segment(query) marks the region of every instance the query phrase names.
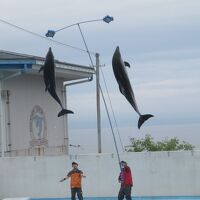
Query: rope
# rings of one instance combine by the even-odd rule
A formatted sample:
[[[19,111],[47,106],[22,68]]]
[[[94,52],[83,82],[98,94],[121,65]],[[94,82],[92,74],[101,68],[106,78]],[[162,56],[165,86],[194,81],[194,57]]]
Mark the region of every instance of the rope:
[[[103,92],[100,85],[99,85],[101,93],[103,100],[106,110],[109,121],[109,122],[111,129],[113,137],[116,150],[119,164],[120,166],[120,158],[118,149],[116,140],[112,125],[111,119],[109,113],[107,105],[104,97]],[[121,165],[120,168],[121,170]]]
[[[103,79],[107,94],[109,101],[113,116],[115,124],[119,138],[120,143],[121,145],[122,151],[125,151],[123,145],[120,133],[118,127],[115,115],[111,101],[110,96],[108,90],[108,88],[106,83],[104,73],[103,75],[103,71],[101,68],[101,71]]]
[[[117,152],[117,156],[119,164],[120,169],[121,171],[120,160],[119,151],[118,149],[116,140],[112,124],[108,109],[105,99],[102,89],[100,85],[99,83],[99,86],[100,90],[103,100],[106,110],[109,121],[109,122],[111,129],[112,134],[115,146],[116,152]],[[94,68],[94,65],[89,51],[88,48],[86,41],[82,32],[79,24],[77,24],[81,34],[83,40],[87,51],[89,57],[93,68]]]
[[[81,25],[77,24],[80,32],[85,46],[89,57],[91,63],[94,70],[94,66],[90,53],[85,39],[80,26]]]

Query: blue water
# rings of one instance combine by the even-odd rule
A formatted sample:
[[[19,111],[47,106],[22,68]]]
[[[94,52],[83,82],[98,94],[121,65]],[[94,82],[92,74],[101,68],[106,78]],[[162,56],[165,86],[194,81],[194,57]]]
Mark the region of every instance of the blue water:
[[[200,196],[135,196],[131,198],[133,199],[131,200],[200,200]],[[86,197],[88,198],[84,198],[84,200],[117,200],[117,197]],[[37,199],[33,198],[30,200],[72,200],[69,198],[43,198]]]

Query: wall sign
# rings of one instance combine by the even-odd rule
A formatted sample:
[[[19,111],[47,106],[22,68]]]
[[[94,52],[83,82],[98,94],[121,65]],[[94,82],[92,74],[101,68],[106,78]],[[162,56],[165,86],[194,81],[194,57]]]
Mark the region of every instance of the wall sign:
[[[43,109],[38,105],[37,105],[33,107],[30,117],[30,133],[31,139],[30,143],[31,147],[35,147],[46,146],[48,145],[47,136],[47,127],[46,118]]]

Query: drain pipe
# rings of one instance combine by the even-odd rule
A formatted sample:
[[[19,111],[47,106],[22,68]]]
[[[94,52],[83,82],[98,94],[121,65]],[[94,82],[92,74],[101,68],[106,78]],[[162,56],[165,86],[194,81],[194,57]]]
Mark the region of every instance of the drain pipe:
[[[69,83],[64,83],[64,87],[73,85],[78,84],[79,84],[92,81],[93,80],[93,76],[92,76],[88,78],[80,81],[77,81]]]
[[[10,120],[11,122],[10,113],[10,91],[8,90],[6,90],[4,95],[5,95],[6,101],[6,112],[5,110],[6,118],[6,123],[7,127],[6,131],[7,135],[6,140],[6,152],[9,152],[11,155],[11,149],[12,151],[11,145],[12,147],[11,138],[11,125]]]
[[[93,76],[92,76],[88,78],[83,80],[71,82],[72,83],[66,83],[66,81],[63,85],[63,97],[64,107],[66,108],[67,101],[66,98],[66,87],[69,86],[70,86],[83,83],[92,81],[93,80]],[[68,122],[67,117],[69,116],[65,115],[64,116],[63,118],[64,122],[64,144],[66,148],[66,153],[68,156],[69,152],[69,142],[68,127]]]
[[[5,157],[5,148],[6,150],[5,146],[6,148],[5,141],[5,116],[3,115],[4,111],[3,101],[2,98],[2,94],[3,82],[4,81],[0,80],[0,121],[1,125],[0,123],[1,129],[0,128],[1,134],[1,157]]]

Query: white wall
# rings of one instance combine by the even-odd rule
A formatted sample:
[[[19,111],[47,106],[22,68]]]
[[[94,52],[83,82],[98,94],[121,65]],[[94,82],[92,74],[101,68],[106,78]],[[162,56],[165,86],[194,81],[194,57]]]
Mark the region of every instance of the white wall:
[[[119,172],[119,168],[116,155],[112,154],[107,154],[97,155],[92,155],[61,156],[41,157],[26,157],[0,158],[0,198],[21,196],[38,197],[70,197],[69,182],[67,181],[60,184],[59,180],[64,177],[71,168],[71,162],[76,160],[79,164],[79,168],[84,171],[84,172],[87,177],[83,181],[83,188],[84,196],[117,196],[119,185],[117,180]],[[126,153],[121,155],[121,159],[127,161],[132,170],[134,179],[133,195],[139,196],[150,195],[200,195],[200,151],[189,152],[179,152],[131,153]]]
[[[31,75],[23,74],[11,79],[6,80],[4,84],[4,89],[10,91],[10,106],[11,138],[11,145],[12,143],[11,149],[14,150],[26,149],[30,148],[30,142],[31,138],[30,133],[30,117],[32,109],[35,105],[39,105],[43,110],[45,114],[47,125],[47,131],[48,147],[54,147],[64,145],[64,122],[63,117],[58,118],[57,115],[61,109],[58,103],[52,98],[48,92],[45,92],[45,87],[42,75]],[[57,92],[62,102],[62,80],[57,78]]]

